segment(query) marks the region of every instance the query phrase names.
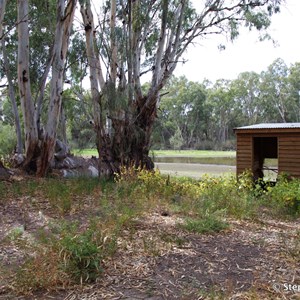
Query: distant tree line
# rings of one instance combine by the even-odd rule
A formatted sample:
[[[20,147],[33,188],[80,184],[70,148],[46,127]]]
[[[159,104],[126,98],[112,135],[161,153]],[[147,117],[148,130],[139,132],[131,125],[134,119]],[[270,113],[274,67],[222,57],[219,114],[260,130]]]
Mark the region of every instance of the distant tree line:
[[[151,144],[152,149],[221,149],[225,150],[234,149],[235,145],[234,127],[250,125],[255,123],[276,122],[300,122],[300,63],[295,63],[288,67],[282,59],[277,59],[264,71],[259,74],[254,72],[245,72],[240,74],[237,79],[231,80],[220,79],[213,83],[206,80],[201,83],[189,81],[186,77],[172,77],[163,90],[153,132]],[[62,141],[67,141],[71,148],[95,148],[95,136],[92,121],[92,110],[90,106],[91,95],[88,91],[77,93],[75,89],[68,89],[63,93],[64,113],[64,120],[59,127],[58,136]],[[16,137],[14,129],[14,117],[11,103],[8,98],[3,98],[0,102],[0,136],[2,153],[11,153],[16,145]],[[147,82],[142,89],[147,89],[149,84]]]
[[[300,62],[295,63],[288,67],[283,60],[279,58],[272,63],[267,69],[259,74],[254,72],[246,72],[239,74],[238,78],[233,80],[220,79],[213,83],[206,80],[201,83],[189,81],[186,77],[171,78],[164,90],[165,94],[161,99],[159,110],[152,141],[152,149],[234,149],[235,145],[233,128],[259,123],[300,122]]]
[[[257,31],[260,39],[267,38],[272,15],[280,11],[283,0],[242,0],[222,1],[217,0],[199,1],[200,7],[194,8],[191,0],[145,0],[125,1],[109,0],[100,2],[89,0],[16,0],[0,0],[0,101],[1,117],[0,147],[12,148],[19,159],[16,164],[26,171],[44,177],[57,160],[67,156],[67,146],[84,147],[95,146],[98,152],[99,174],[111,175],[119,171],[121,166],[141,166],[151,170],[154,166],[149,151],[155,144],[161,147],[194,147],[206,140],[214,140],[213,136],[218,136],[218,141],[227,140],[230,134],[227,107],[231,100],[226,82],[218,82],[215,87],[203,86],[204,103],[196,90],[194,97],[179,96],[186,102],[182,111],[177,107],[181,122],[163,127],[164,142],[156,141],[157,132],[153,135],[156,118],[161,118],[157,126],[169,121],[167,115],[175,113],[164,108],[165,102],[172,94],[173,79],[169,82],[179,62],[183,60],[187,49],[198,39],[213,35],[223,34],[231,41],[238,37],[241,27]],[[208,121],[202,124],[202,116],[219,119],[218,130]],[[217,101],[221,101],[220,112],[212,109]],[[145,76],[150,79],[148,85],[143,85]],[[64,156],[58,149],[64,145]],[[199,134],[199,125],[204,130]],[[16,135],[16,143],[12,142]],[[170,94],[165,94],[170,88]]]

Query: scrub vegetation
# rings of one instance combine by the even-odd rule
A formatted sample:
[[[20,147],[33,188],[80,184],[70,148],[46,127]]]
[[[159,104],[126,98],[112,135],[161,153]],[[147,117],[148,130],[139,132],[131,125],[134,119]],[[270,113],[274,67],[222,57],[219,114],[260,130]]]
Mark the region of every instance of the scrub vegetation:
[[[180,295],[179,299],[184,299],[184,295],[191,297],[202,296],[206,299],[225,299],[238,294],[255,299],[280,299],[280,294],[272,289],[272,280],[279,282],[292,282],[291,272],[298,272],[296,268],[300,261],[299,249],[300,237],[299,217],[300,213],[299,181],[280,177],[275,187],[267,184],[253,184],[250,174],[244,174],[237,181],[234,176],[212,177],[207,176],[199,180],[162,176],[158,171],[150,172],[134,168],[124,169],[111,181],[87,178],[68,179],[50,178],[37,180],[19,177],[9,182],[0,182],[1,228],[0,234],[1,242],[0,262],[1,268],[1,293],[11,299],[17,295],[39,295],[44,292],[62,299],[72,293],[88,298],[84,291],[98,291],[107,300],[114,289],[115,296],[130,292],[144,296],[157,296],[164,292],[169,293],[170,298]],[[175,278],[174,286],[159,286],[158,274]],[[222,263],[222,258],[224,263],[232,265],[232,272],[242,273],[241,277],[232,277]],[[192,267],[185,269],[185,264],[191,260],[196,267],[203,260],[198,273]],[[288,265],[287,273],[277,272],[275,268],[277,264]],[[215,277],[215,282],[207,281],[207,265],[211,263],[211,276]],[[144,280],[138,293],[132,279]],[[178,268],[181,278],[170,274],[171,267]],[[241,262],[239,257],[244,250],[248,255]],[[62,288],[66,289],[58,295],[54,293]],[[240,291],[239,282],[244,282]],[[228,277],[233,282],[227,283]],[[269,267],[273,272],[267,273]]]

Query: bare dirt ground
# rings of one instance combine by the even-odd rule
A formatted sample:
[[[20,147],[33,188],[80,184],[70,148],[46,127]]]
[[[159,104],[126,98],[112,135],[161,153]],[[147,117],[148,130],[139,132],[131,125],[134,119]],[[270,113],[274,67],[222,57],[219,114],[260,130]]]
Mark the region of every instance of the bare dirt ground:
[[[38,229],[46,225],[54,216],[47,203],[40,200],[32,205],[28,204],[26,197],[5,203],[0,206],[0,299],[38,300],[43,299],[87,300],[104,299],[146,299],[150,300],[177,299],[300,299],[300,265],[299,256],[293,256],[299,250],[293,242],[300,229],[300,220],[291,222],[280,222],[264,218],[253,221],[245,221],[229,220],[231,228],[219,234],[205,235],[192,234],[180,229],[177,224],[183,221],[181,217],[170,212],[156,210],[135,221],[134,228],[125,229],[123,234],[118,240],[118,250],[115,256],[104,262],[104,271],[95,284],[74,286],[67,289],[61,288],[53,291],[40,291],[28,296],[17,295],[11,287],[13,271],[24,261],[25,251],[12,243],[5,243],[5,237],[11,229],[24,226],[24,235],[31,239]],[[86,205],[86,210],[79,215],[72,217],[84,222],[94,209]],[[285,284],[290,284],[290,290],[286,290]]]

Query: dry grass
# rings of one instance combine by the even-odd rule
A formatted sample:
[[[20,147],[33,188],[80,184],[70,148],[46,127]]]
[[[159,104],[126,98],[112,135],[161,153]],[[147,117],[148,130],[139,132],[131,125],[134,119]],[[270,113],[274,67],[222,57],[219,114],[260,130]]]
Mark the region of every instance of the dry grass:
[[[201,183],[190,180],[180,181],[163,177],[157,173],[151,174],[126,170],[115,182],[102,182],[86,178],[65,181],[52,179],[38,181],[25,178],[2,184],[4,195],[1,202],[0,219],[0,267],[5,272],[0,272],[0,299],[25,299],[25,295],[31,299],[145,299],[149,298],[156,299],[298,299],[300,294],[284,290],[284,283],[299,285],[300,272],[299,268],[300,220],[296,218],[289,220],[268,213],[270,209],[256,204],[253,191],[249,190],[246,180],[236,187],[231,180],[208,178]],[[212,228],[220,218],[229,225],[218,232],[208,229],[209,235],[186,230],[186,220],[197,220],[200,225],[206,216],[212,218],[213,223],[203,224]],[[274,290],[273,284],[278,283],[279,289]]]

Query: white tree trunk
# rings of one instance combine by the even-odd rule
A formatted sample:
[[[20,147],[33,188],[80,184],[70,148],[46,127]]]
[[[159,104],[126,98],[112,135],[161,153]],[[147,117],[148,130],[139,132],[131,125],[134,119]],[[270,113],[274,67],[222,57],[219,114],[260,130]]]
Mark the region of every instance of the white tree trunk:
[[[61,109],[63,88],[63,82],[64,70],[68,46],[69,38],[72,26],[77,0],[68,0],[67,7],[64,0],[59,0],[57,6],[57,20],[53,53],[52,76],[50,87],[50,100],[48,112],[48,116],[45,135],[42,146],[41,153],[39,160],[37,174],[39,176],[45,176],[49,168],[51,160],[52,160],[54,155],[57,132]]]
[[[94,123],[94,127],[96,134],[96,140],[99,157],[103,157],[108,155],[103,149],[105,130],[105,123],[103,119],[101,104],[101,93],[100,89],[104,89],[105,85],[102,73],[101,64],[98,55],[95,50],[95,40],[94,34],[95,30],[92,11],[91,8],[90,1],[86,0],[85,3],[81,3],[81,12],[83,20],[85,30],[86,42],[86,48],[89,68],[90,78],[90,83],[92,96],[93,110]],[[104,169],[101,164],[101,158],[99,161],[99,175],[102,171]]]
[[[15,120],[15,126],[17,139],[16,154],[22,154],[23,152],[23,146],[21,130],[21,126],[19,114],[17,104],[14,88],[11,74],[10,74],[8,58],[7,57],[5,41],[6,40],[2,39],[2,45],[3,63],[4,71],[6,75],[8,83],[9,95],[10,100],[12,104],[14,118]]]
[[[25,138],[25,158],[24,167],[27,168],[27,164],[29,164],[36,151],[36,147],[38,146],[38,136],[37,127],[35,123],[34,116],[34,106],[31,95],[30,81],[29,66],[29,39],[28,16],[29,13],[28,8],[28,0],[18,0],[18,80],[20,97],[23,116],[24,120]]]
[[[7,56],[6,49],[5,40],[3,34],[3,22],[6,4],[6,0],[0,0],[0,37],[3,39],[1,40],[3,59],[3,63],[4,71],[6,75],[8,83],[9,93],[9,97],[11,101],[13,109],[13,112],[15,120],[15,125],[17,138],[17,142],[16,153],[18,154],[22,154],[23,150],[23,146],[21,132],[21,128],[19,115],[17,107],[16,99],[11,76],[9,69],[9,64]]]
[[[47,61],[45,70],[40,81],[38,93],[37,92],[36,97],[35,104],[36,102],[35,122],[36,122],[38,131],[39,139],[42,139],[42,135],[41,118],[42,108],[44,97],[46,85],[49,73],[52,65],[53,59],[53,50],[51,47],[51,49],[48,60]]]
[[[98,67],[100,66],[100,62],[96,53],[95,54],[94,34],[95,28],[94,26],[93,15],[91,10],[90,1],[88,0],[84,3],[86,4],[81,4],[81,12],[84,24],[86,40],[86,47],[88,63],[89,67],[90,79],[91,90],[93,102],[94,120],[95,126],[100,126],[101,122],[100,117],[101,113],[99,101],[100,99],[100,88],[104,88],[104,80],[101,71],[99,75]]]
[[[111,69],[110,70],[110,74],[111,80],[114,85],[116,84],[117,72],[117,54],[116,35],[116,29],[115,31],[116,23],[116,0],[111,0],[111,9],[110,22],[110,26],[111,34],[110,32],[111,52],[111,61],[110,65]]]

